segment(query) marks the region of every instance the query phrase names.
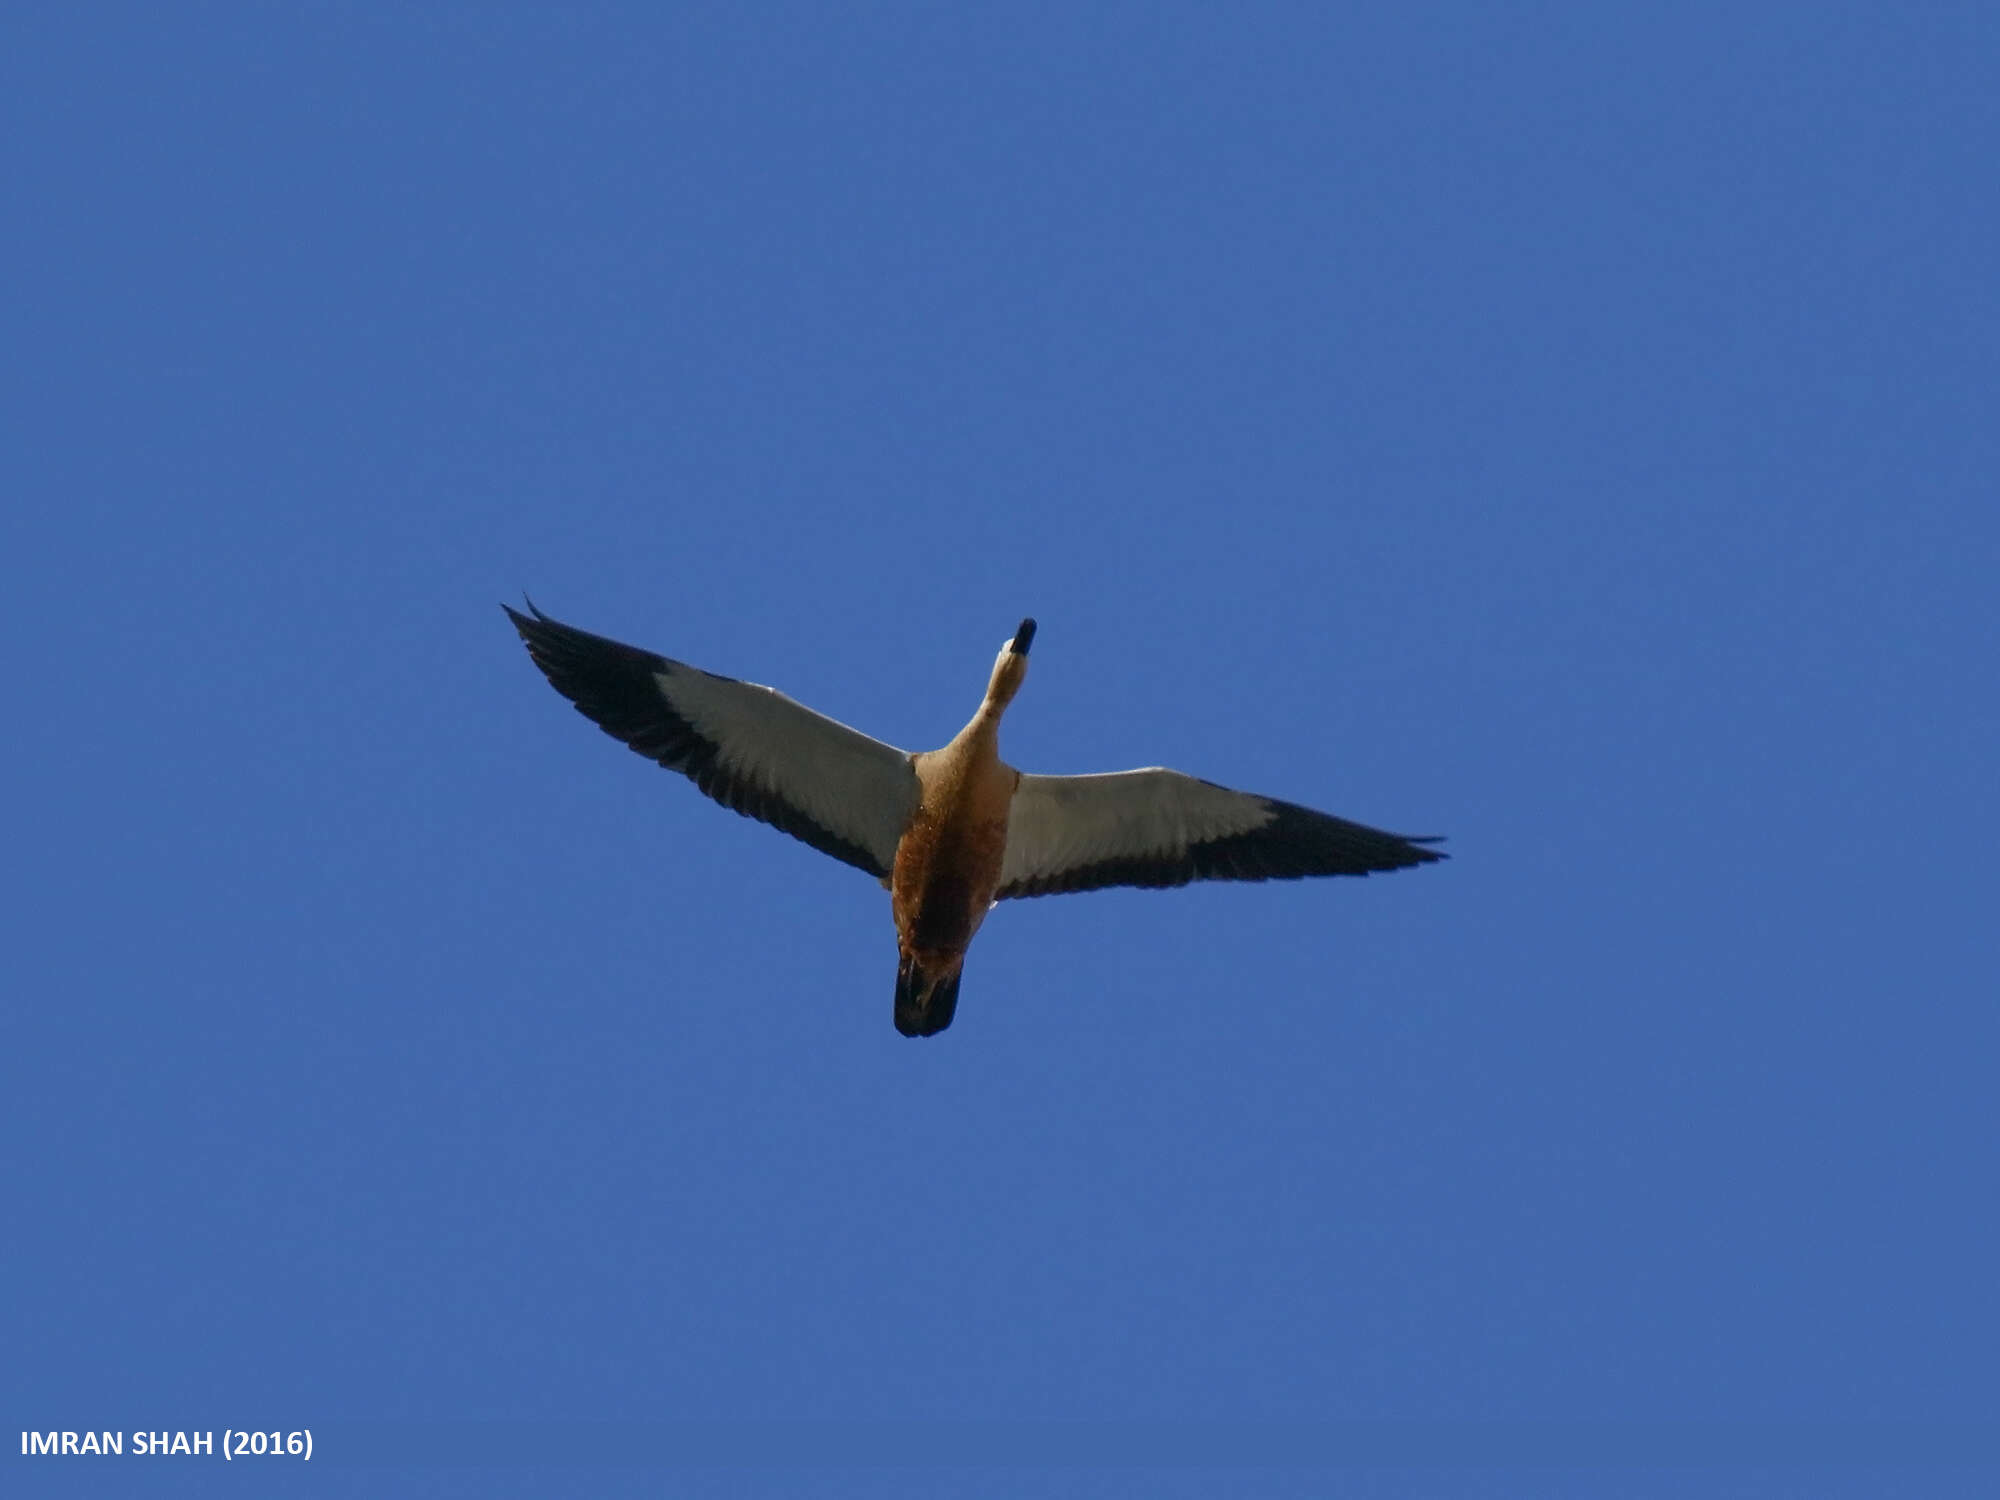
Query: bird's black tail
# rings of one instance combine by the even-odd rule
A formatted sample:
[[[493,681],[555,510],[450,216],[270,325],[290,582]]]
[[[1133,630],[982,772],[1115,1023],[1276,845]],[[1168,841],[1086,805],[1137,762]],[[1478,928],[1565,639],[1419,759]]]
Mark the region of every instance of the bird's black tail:
[[[904,1036],[930,1036],[942,1032],[951,1024],[958,999],[963,968],[956,968],[946,977],[937,977],[922,968],[914,956],[905,954],[900,960],[895,995],[895,1027]]]

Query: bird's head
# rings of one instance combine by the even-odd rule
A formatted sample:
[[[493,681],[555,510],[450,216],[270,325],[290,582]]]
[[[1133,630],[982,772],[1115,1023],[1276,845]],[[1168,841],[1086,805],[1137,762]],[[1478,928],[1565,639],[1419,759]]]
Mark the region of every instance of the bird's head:
[[[1004,643],[995,662],[987,694],[988,702],[999,708],[1007,707],[1026,678],[1029,650],[1037,629],[1035,619],[1027,618],[1022,621],[1013,636]]]

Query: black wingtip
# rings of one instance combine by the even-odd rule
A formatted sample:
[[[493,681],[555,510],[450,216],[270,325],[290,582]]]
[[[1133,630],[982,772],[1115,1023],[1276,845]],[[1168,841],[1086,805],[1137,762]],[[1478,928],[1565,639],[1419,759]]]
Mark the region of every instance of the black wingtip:
[[[1022,620],[1014,635],[1009,648],[1011,653],[1025,656],[1028,654],[1037,630],[1037,622],[1031,617]]]
[[[534,623],[547,621],[548,617],[534,605],[532,599],[524,591],[523,600],[528,612],[524,615],[503,601],[500,606],[517,629],[522,629]]]

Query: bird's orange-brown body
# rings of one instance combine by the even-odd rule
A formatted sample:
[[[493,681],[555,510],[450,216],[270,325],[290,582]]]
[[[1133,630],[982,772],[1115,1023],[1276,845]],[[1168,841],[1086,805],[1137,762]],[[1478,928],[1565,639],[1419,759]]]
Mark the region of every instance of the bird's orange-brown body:
[[[997,661],[985,699],[971,721],[945,748],[912,756],[921,791],[917,811],[898,844],[890,884],[899,951],[895,1023],[907,1034],[920,1035],[943,1029],[952,1018],[965,952],[993,903],[1001,881],[1011,804],[1021,773],[999,760],[997,735],[1001,717],[1025,676],[1032,623],[1027,623]]]

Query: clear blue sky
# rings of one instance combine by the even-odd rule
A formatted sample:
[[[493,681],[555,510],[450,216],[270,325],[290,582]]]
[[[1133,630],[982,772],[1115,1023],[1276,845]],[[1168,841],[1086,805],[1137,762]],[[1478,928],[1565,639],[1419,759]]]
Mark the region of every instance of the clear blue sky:
[[[1229,1422],[1977,1422],[2000,1403],[1995,762],[2000,760],[2000,25],[1991,6],[808,6],[10,7],[1,28],[0,569],[13,692],[6,733],[4,1446],[17,1428],[390,1425],[419,1450],[435,1422],[865,1421],[881,1432],[1046,1419]],[[995,648],[1025,613],[1042,628],[1002,749],[1027,770],[1164,764],[1407,832],[1448,834],[1451,863],[1379,879],[1072,896],[1003,906],[974,946],[954,1029],[924,1044],[891,1029],[894,935],[879,888],[620,750],[548,690],[497,608],[523,593],[572,622],[763,683],[903,746],[941,744],[974,707]],[[593,1494],[1294,1494],[1605,1494],[1606,1474],[721,1471],[600,1473]],[[550,1494],[547,1471],[342,1470],[330,1454],[269,1492]],[[204,1493],[213,1473],[3,1458],[0,1488]],[[1618,1494],[1759,1493],[1748,1476],[1630,1470]],[[1766,1471],[1788,1493],[1873,1492],[1885,1476]],[[1937,1471],[1926,1493],[1986,1493],[1992,1476]]]

